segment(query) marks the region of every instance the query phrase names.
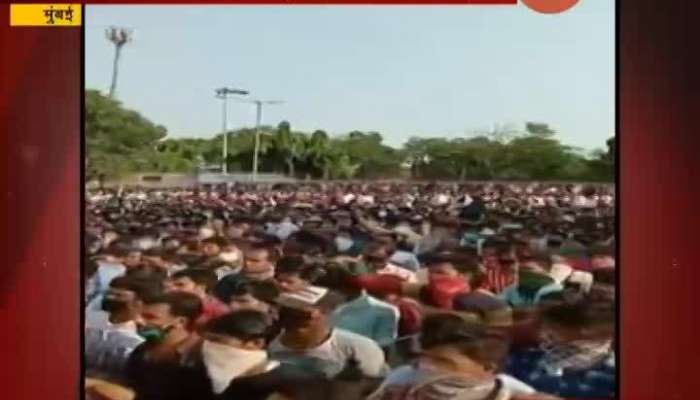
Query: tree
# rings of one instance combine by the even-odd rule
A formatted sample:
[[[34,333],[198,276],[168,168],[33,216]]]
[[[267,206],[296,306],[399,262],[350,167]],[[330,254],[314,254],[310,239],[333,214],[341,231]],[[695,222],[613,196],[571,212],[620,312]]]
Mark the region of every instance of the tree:
[[[94,90],[88,90],[85,94],[85,112],[86,170],[86,179],[117,176],[124,173],[146,169],[157,155],[155,149],[157,143],[166,136],[167,132],[163,126],[157,125],[144,117],[136,111],[125,109],[119,101],[110,98]]]
[[[307,143],[306,135],[298,132],[292,132],[291,127],[288,121],[281,121],[278,126],[275,137],[275,141],[274,145],[278,153],[283,160],[286,166],[288,175],[294,177],[296,174],[296,166],[303,158]]]
[[[607,150],[599,150],[587,156],[579,150],[561,143],[556,137],[556,131],[545,123],[528,122],[522,132],[497,127],[492,131],[474,136],[449,139],[442,137],[409,139],[402,148],[394,148],[384,144],[380,132],[352,131],[344,135],[332,137],[322,129],[311,133],[294,131],[288,121],[282,121],[275,127],[261,126],[259,160],[260,170],[319,179],[370,179],[403,177],[406,167],[410,168],[410,177],[415,179],[551,180],[583,180],[606,181],[614,179],[615,165],[615,137],[606,142]],[[89,89],[86,95],[85,125],[86,133],[86,174],[89,180],[98,177],[112,177],[131,172],[192,172],[203,162],[218,165],[222,162],[221,146],[224,137],[220,134],[203,138],[166,138],[166,128],[155,124],[135,111],[124,108],[120,102]],[[250,171],[253,160],[255,130],[249,127],[227,132],[229,149],[227,164],[230,171]]]
[[[544,138],[551,138],[555,136],[556,132],[550,128],[548,124],[544,123],[532,122],[526,122],[526,132],[530,135],[539,137]]]

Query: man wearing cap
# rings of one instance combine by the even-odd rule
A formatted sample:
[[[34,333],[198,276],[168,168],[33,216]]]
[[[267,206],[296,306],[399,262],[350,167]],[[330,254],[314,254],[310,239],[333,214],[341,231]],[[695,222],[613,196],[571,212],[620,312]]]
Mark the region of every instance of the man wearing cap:
[[[343,301],[330,293],[326,293],[315,299],[302,299],[292,296],[283,295],[277,300],[280,305],[280,321],[283,327],[282,334],[271,342],[268,350],[272,358],[319,372],[330,378],[335,377],[342,373],[359,378],[376,378],[383,377],[387,371],[384,354],[379,346],[371,339],[345,330],[331,327],[329,315]]]

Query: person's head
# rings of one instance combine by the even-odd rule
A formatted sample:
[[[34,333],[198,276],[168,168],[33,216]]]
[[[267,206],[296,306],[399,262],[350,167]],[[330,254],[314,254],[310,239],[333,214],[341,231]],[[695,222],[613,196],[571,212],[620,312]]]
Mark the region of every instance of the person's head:
[[[486,289],[489,285],[488,278],[487,274],[483,268],[478,268],[471,276],[470,283],[470,287],[475,290],[478,289]]]
[[[335,248],[338,253],[344,253],[350,250],[354,246],[354,241],[351,232],[344,229],[339,231],[336,235],[334,239]]]
[[[206,269],[191,268],[176,272],[172,276],[166,283],[166,289],[170,292],[182,292],[191,293],[202,298],[206,296],[213,288],[217,281],[216,272]]]
[[[518,271],[518,281],[517,288],[519,295],[527,299],[532,299],[534,300],[537,294],[542,288],[555,282],[553,278],[549,276],[546,272],[535,269],[523,268]]]
[[[344,298],[333,292],[328,292],[313,304],[304,303],[281,295],[277,302],[280,307],[280,322],[283,328],[290,331],[313,331],[317,329],[327,329],[329,325],[328,316],[343,302]]]
[[[264,368],[267,364],[267,353],[265,349],[265,338],[268,332],[268,319],[266,315],[257,311],[243,310],[233,312],[214,319],[207,323],[201,333],[203,340],[201,348],[202,359],[211,380],[211,387],[216,394],[224,392],[234,380],[240,376],[252,373],[258,373],[268,371]]]
[[[615,266],[614,250],[607,246],[592,246],[590,251],[591,259],[591,263],[594,269],[599,269],[614,268]]]
[[[380,269],[386,266],[391,256],[394,252],[392,245],[387,243],[377,242],[376,241],[367,245],[367,246],[364,252],[364,259],[376,269]]]
[[[162,282],[167,277],[167,273],[166,269],[160,266],[150,262],[143,262],[137,266],[126,270],[126,276],[133,278],[142,279],[147,279],[156,280]]]
[[[128,269],[137,267],[141,264],[142,258],[142,251],[133,249],[126,253],[122,260],[123,265]]]
[[[487,332],[482,325],[467,322],[460,316],[445,313],[427,316],[422,322],[420,340],[421,348],[428,353],[438,353],[451,357],[456,369],[467,368],[480,370],[484,372],[495,372],[507,354],[508,348],[508,343],[503,337]]]
[[[562,302],[551,307],[544,308],[541,313],[542,325],[541,332],[542,338],[553,344],[564,344],[583,341],[609,341],[614,337],[615,325],[615,306],[614,301],[607,299],[596,299],[585,298],[572,302]]]
[[[485,267],[490,268],[496,267],[500,265],[500,259],[504,258],[505,255],[510,253],[510,246],[506,239],[499,237],[493,237],[493,238],[486,239],[482,245],[482,261]]]
[[[145,299],[151,298],[161,293],[162,287],[159,281],[150,279],[141,279],[125,276],[121,276],[112,280],[108,289],[103,298],[101,306],[103,310],[109,313],[112,319],[132,320],[136,318],[141,310]]]
[[[475,272],[478,268],[478,263],[475,258],[465,254],[450,252],[442,252],[431,255],[426,261],[426,266],[428,267],[429,275],[431,279],[443,277],[450,278],[463,277],[470,273]]]
[[[249,276],[270,275],[274,275],[275,264],[277,257],[277,251],[266,243],[252,243],[246,250],[244,253],[244,259],[243,274]]]
[[[222,248],[220,254],[219,252],[218,258],[228,264],[234,266],[240,266],[241,261],[242,263],[243,256],[242,252],[239,247],[232,243],[228,243]]]
[[[167,338],[170,334],[177,333],[185,333],[192,332],[195,322],[200,316],[202,312],[202,302],[200,298],[192,293],[180,292],[171,292],[145,299],[141,314],[143,324],[143,328],[139,333],[148,340],[162,341]]]
[[[520,253],[518,261],[522,268],[538,271],[546,273],[551,270],[552,262],[552,257],[549,251],[536,251],[530,250]]]
[[[304,258],[299,256],[287,256],[280,259],[276,266],[275,279],[283,292],[297,292],[302,290],[313,283],[321,275],[321,271],[317,268],[306,264]]]
[[[212,237],[202,241],[202,245],[201,249],[204,256],[211,257],[215,257],[219,255],[226,243],[222,238],[218,237]]]
[[[233,287],[228,298],[227,304],[232,311],[249,310],[261,312],[265,313],[269,313],[273,303],[279,294],[279,290],[273,282],[269,281],[242,281]]]
[[[205,341],[213,342],[230,347],[243,350],[263,350],[265,347],[265,340],[269,327],[269,320],[266,314],[261,312],[247,309],[249,310],[237,310],[224,315],[210,321],[203,327],[201,335]]]
[[[84,279],[86,283],[90,279],[96,274],[99,268],[99,264],[97,260],[98,259],[87,259],[86,263],[85,264],[84,275]]]
[[[230,239],[240,239],[244,237],[250,231],[251,227],[250,221],[245,220],[241,219],[232,223],[226,230],[226,236]]]

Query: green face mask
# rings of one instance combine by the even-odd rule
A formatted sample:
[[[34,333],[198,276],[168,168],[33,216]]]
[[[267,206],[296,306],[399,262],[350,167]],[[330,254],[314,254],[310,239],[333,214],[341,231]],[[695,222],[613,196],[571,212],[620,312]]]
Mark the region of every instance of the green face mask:
[[[139,330],[138,334],[142,337],[148,342],[161,342],[167,337],[168,333],[172,330],[172,325],[164,328],[156,327],[145,327]]]

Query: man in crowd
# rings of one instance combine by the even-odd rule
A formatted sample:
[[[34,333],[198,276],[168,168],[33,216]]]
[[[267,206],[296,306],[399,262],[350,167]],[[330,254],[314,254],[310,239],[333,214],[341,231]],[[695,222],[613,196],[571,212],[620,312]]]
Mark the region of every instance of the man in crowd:
[[[539,314],[561,303],[584,299],[615,301],[612,213],[592,203],[584,207],[573,204],[574,195],[568,187],[536,185],[386,184],[310,184],[284,185],[244,184],[194,189],[105,191],[99,196],[88,196],[86,222],[91,236],[84,251],[96,261],[88,271],[86,325],[95,331],[90,337],[128,338],[128,346],[100,339],[86,349],[87,360],[111,360],[109,368],[95,361],[94,374],[129,387],[140,400],[251,398],[258,396],[306,398],[289,388],[331,385],[332,390],[322,395],[329,399],[364,399],[389,372],[386,353],[393,367],[407,365],[391,375],[377,397],[402,392],[398,387],[429,396],[450,386],[465,399],[483,400],[506,395],[541,396],[499,373],[499,361],[490,356],[508,350],[490,338],[486,328],[510,335],[513,345],[508,359],[517,364],[517,356],[539,342]],[[601,342],[586,335],[590,328],[561,329],[560,319],[547,317],[550,351],[534,355],[570,374],[572,364],[551,356],[573,343],[577,353],[597,358]],[[569,380],[556,387],[543,385],[550,376],[521,362],[512,374],[541,391],[562,394]],[[151,282],[168,290],[163,296],[145,295],[140,282]],[[481,324],[481,331],[460,325],[453,317]],[[607,383],[584,380],[588,384],[607,394]],[[424,353],[417,353],[417,336],[422,331]],[[571,311],[574,317],[594,324],[587,314]],[[600,363],[582,369],[598,374]],[[581,329],[585,338],[566,333]],[[441,374],[450,372],[447,387]],[[452,317],[432,317],[450,311]]]
[[[283,328],[282,334],[270,344],[269,350],[272,357],[276,359],[289,362],[321,373],[330,378],[335,377],[342,373],[353,374],[360,378],[381,378],[387,371],[384,354],[378,344],[371,339],[345,330],[332,327],[329,318],[330,314],[343,300],[331,294],[320,294],[320,298],[303,300],[293,297],[280,297],[280,321]]]
[[[120,383],[124,381],[123,369],[130,354],[144,339],[137,334],[140,321],[140,315],[145,300],[151,298],[160,293],[160,282],[121,276],[114,279],[110,282],[110,286],[102,300],[102,308],[106,314],[106,319],[103,324],[87,326],[85,330],[85,370],[88,377]]]
[[[202,326],[209,320],[227,313],[230,309],[215,297],[211,295],[213,289],[217,282],[216,274],[211,270],[196,268],[190,268],[175,273],[165,282],[166,291],[191,293],[199,297],[202,303],[202,313],[200,317],[196,322],[197,326]]]
[[[136,394],[135,400],[190,400],[191,393],[206,393],[206,389],[202,389],[202,383],[188,379],[196,363],[192,358],[192,352],[200,343],[200,338],[194,331],[195,324],[202,312],[201,298],[191,293],[181,292],[171,292],[146,300],[141,313],[143,327],[138,332],[147,340],[132,352],[125,369],[128,385]]]

